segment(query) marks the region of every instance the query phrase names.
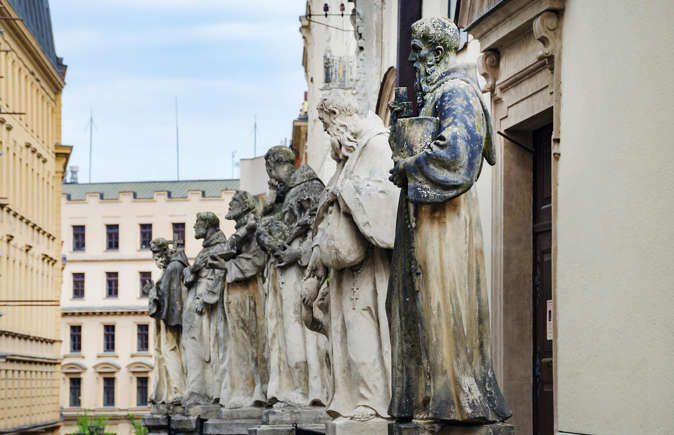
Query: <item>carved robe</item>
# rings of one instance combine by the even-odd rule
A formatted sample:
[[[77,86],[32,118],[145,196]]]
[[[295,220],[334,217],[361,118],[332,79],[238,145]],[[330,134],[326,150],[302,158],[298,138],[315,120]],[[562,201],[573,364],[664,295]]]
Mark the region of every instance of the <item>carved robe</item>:
[[[360,136],[355,150],[338,161],[336,171],[325,190],[334,192],[334,197],[323,194],[315,224],[317,229],[313,244],[319,246],[323,262],[329,269],[329,335],[333,380],[333,395],[328,404],[328,412],[334,416],[351,416],[358,406],[369,407],[382,417],[387,417],[391,390],[390,385],[391,363],[389,329],[385,307],[391,252],[394,243],[395,223],[393,219],[398,202],[399,189],[388,181],[388,172],[392,165],[386,130],[381,120],[371,112],[364,123],[367,127]]]
[[[192,280],[187,280],[188,291],[183,312],[183,330],[182,339],[183,355],[186,372],[186,386],[183,401],[184,405],[216,403],[219,399],[221,384],[226,372],[226,352],[229,338],[223,300],[224,280],[225,271],[203,266],[191,276]],[[223,233],[219,230],[203,242],[203,247],[193,264],[207,264],[209,257],[218,255],[226,249],[226,239]],[[193,305],[195,300],[203,301],[204,309],[201,314],[196,312]]]
[[[180,401],[185,385],[185,378],[180,341],[181,337],[182,314],[184,295],[184,289],[182,283],[182,271],[188,264],[184,251],[180,250],[172,255],[168,264],[161,277],[152,290],[149,297],[150,307],[150,314],[155,320],[155,330],[153,384],[151,402],[158,404],[176,403]]]
[[[408,186],[402,191],[398,212],[395,244],[387,304],[391,326],[393,395],[390,407],[391,416],[401,419],[413,418],[469,422],[502,421],[511,414],[496,382],[491,359],[489,310],[480,219],[476,193],[472,187],[480,173],[483,156],[493,165],[494,157],[488,113],[481,100],[473,72],[470,76],[465,67],[457,67],[436,76],[424,92],[424,101],[419,115],[437,117],[440,121],[440,130],[435,142],[411,159],[406,167]]]
[[[288,242],[289,248],[300,248],[303,254],[298,261],[285,267],[278,267],[271,255],[265,274],[265,285],[267,297],[265,310],[267,323],[270,371],[267,397],[270,402],[278,401],[301,406],[326,404],[328,396],[329,369],[328,362],[328,344],[325,336],[309,330],[304,326],[301,316],[302,309],[300,293],[302,289],[305,270],[311,254],[311,239],[308,231]],[[277,209],[275,222],[266,226],[276,226],[280,233],[291,235],[301,222],[309,222],[309,229],[318,203],[318,199],[324,186],[313,170],[305,165],[296,170],[292,176],[283,200]]]
[[[227,368],[220,396],[220,404],[226,408],[237,408],[262,405],[266,403],[266,395],[268,375],[266,352],[266,332],[264,314],[264,291],[262,285],[262,276],[267,260],[266,254],[259,246],[253,234],[248,234],[245,229],[245,221],[237,225],[237,232],[228,242],[229,248],[236,252],[235,256],[226,262],[225,312],[229,328],[229,342]],[[249,217],[254,219],[252,212]]]

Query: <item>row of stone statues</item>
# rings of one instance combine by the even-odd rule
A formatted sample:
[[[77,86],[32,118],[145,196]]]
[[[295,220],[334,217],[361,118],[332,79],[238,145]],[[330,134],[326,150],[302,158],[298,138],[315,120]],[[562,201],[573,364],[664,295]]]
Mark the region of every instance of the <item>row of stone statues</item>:
[[[403,89],[392,104],[391,134],[376,115],[359,116],[355,98],[345,91],[331,91],[316,108],[329,138],[336,171],[326,186],[307,164],[296,169],[292,149],[276,145],[264,155],[270,188],[261,208],[251,194],[238,190],[230,202],[226,218],[235,221],[236,232],[228,238],[219,230],[219,219],[213,212],[198,213],[194,235],[204,246],[190,266],[183,251],[162,238],[153,241],[150,249],[163,274],[150,291],[150,315],[157,319],[153,403],[192,405],[218,403],[225,408],[264,406],[325,406],[330,415],[364,422],[374,418],[479,423],[502,421],[511,415],[495,380],[490,354],[488,297],[477,198],[472,187],[480,174],[483,158],[494,164],[489,115],[480,97],[473,68],[451,65],[458,43],[458,30],[450,20],[432,17],[413,24],[411,62],[417,74],[416,86],[421,117],[411,117]]]

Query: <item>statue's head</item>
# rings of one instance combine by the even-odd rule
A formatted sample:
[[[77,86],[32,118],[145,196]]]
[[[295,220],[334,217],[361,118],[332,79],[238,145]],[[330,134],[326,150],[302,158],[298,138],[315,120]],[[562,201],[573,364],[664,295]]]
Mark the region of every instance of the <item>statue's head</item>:
[[[152,256],[158,268],[163,269],[167,267],[169,261],[170,253],[170,243],[167,239],[163,238],[155,238],[150,243],[150,249],[152,253]]]
[[[352,93],[344,90],[339,90],[335,89],[330,91],[325,95],[317,106],[318,116],[322,123],[325,131],[330,136],[331,142],[331,152],[333,159],[338,161],[347,156],[355,150],[357,146],[356,132],[360,127],[357,101]]]
[[[220,224],[219,218],[212,212],[197,212],[197,218],[194,225],[195,239],[203,239],[207,237],[210,233],[218,229]]]
[[[248,192],[239,190],[237,190],[230,201],[228,212],[225,218],[229,220],[236,220],[254,210],[256,206],[256,200],[254,196]]]
[[[293,165],[295,158],[293,151],[287,147],[280,144],[269,149],[265,155],[265,165],[268,176],[276,182],[280,186],[286,186],[288,183],[295,169]]]
[[[425,93],[429,84],[440,74],[449,68],[451,61],[459,47],[459,31],[456,25],[448,18],[440,17],[427,17],[413,23],[411,27],[411,48],[409,60],[416,72],[416,78],[415,87],[418,92]]]

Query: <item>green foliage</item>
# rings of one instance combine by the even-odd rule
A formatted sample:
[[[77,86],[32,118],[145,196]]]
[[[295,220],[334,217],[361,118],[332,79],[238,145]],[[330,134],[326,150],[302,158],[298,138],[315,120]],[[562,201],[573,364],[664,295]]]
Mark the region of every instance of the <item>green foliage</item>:
[[[130,422],[134,428],[135,435],[145,435],[148,433],[148,429],[141,423],[136,421],[134,416],[130,414],[126,414]]]
[[[88,415],[87,410],[84,410],[84,414],[80,415],[76,417],[78,432],[77,430],[76,434],[92,435],[96,435],[96,432],[89,431],[90,426],[93,426],[97,429],[104,431],[106,425],[109,418],[110,417],[102,415],[94,417]],[[105,435],[115,435],[113,434],[104,432]]]

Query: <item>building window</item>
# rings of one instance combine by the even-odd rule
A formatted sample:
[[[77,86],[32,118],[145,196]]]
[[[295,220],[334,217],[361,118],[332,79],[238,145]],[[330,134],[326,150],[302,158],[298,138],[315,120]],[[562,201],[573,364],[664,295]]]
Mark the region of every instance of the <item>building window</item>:
[[[137,377],[137,407],[143,407],[148,405],[148,377]]]
[[[104,325],[104,352],[115,352],[115,325]]]
[[[115,224],[106,225],[106,250],[119,250],[119,225]]]
[[[177,242],[175,246],[184,246],[185,238],[185,224],[183,223],[174,223],[172,224],[173,236],[173,240]]]
[[[73,251],[81,251],[85,250],[85,225],[76,225],[72,227],[73,231]]]
[[[73,288],[73,292],[72,297],[76,299],[84,298],[85,273],[72,273]]]
[[[74,408],[79,408],[81,405],[81,378],[77,377],[69,377],[69,407]]]
[[[149,335],[149,326],[146,324],[137,324],[137,351],[144,352],[148,351]]]
[[[141,271],[140,273],[139,271],[140,285],[140,296],[143,297],[148,297],[148,292],[145,288],[145,285],[151,282],[152,281],[151,272]]]
[[[118,297],[118,272],[106,272],[106,297],[110,298],[114,298]]]
[[[115,377],[103,377],[103,406],[110,407],[115,407]]]
[[[70,325],[70,352],[77,353],[81,352],[81,325]]]
[[[152,239],[152,224],[140,224],[140,249],[150,249],[150,243]]]

